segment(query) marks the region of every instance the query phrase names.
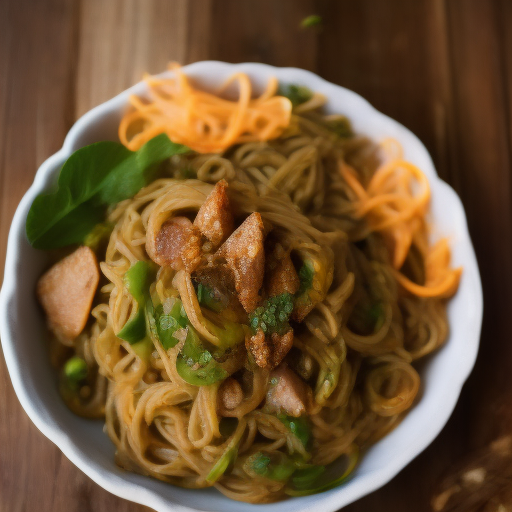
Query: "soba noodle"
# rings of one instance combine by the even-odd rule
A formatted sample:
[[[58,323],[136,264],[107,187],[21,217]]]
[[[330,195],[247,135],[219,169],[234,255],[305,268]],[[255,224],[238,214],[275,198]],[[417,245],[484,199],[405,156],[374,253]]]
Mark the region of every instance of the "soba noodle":
[[[78,396],[64,397],[74,412],[89,417],[105,417],[106,431],[116,447],[116,463],[127,469],[187,488],[215,487],[229,498],[254,503],[270,502],[286,497],[290,478],[276,479],[250,471],[247,461],[255,454],[264,453],[272,460],[287,457],[311,465],[327,465],[345,456],[350,459],[393,429],[415,402],[421,383],[414,362],[439,348],[447,338],[446,299],[457,289],[458,273],[453,285],[444,284],[448,266],[441,272],[428,259],[432,254],[425,217],[428,198],[407,217],[405,199],[388,198],[402,186],[415,201],[419,195],[405,181],[411,177],[395,145],[378,145],[361,136],[339,137],[330,129],[334,122],[347,122],[342,117],[321,115],[322,98],[317,95],[294,110],[288,128],[276,140],[243,142],[217,154],[188,153],[171,158],[164,175],[109,212],[107,220],[114,226],[105,251],[98,256],[105,279],[92,309],[93,320],[70,345],[74,353],[85,360],[90,373]],[[116,335],[137,313],[137,303],[125,285],[124,276],[135,263],[149,260],[145,247],[147,239],[155,236],[167,219],[181,215],[194,216],[219,181],[227,180],[229,199],[237,224],[254,212],[259,212],[265,224],[272,227],[272,236],[298,260],[309,259],[315,271],[312,287],[318,286],[321,299],[301,323],[294,323],[293,346],[285,360],[313,390],[306,411],[312,440],[306,446],[279,416],[266,410],[264,401],[271,383],[271,368],[257,366],[245,350],[235,350],[220,364],[228,375],[234,375],[243,384],[244,398],[234,410],[218,404],[220,381],[204,386],[194,386],[181,377],[176,366],[182,343],[165,350],[152,329],[150,353],[143,355],[134,346]],[[191,274],[160,266],[150,290],[152,301],[168,309],[179,296],[188,319],[203,339],[215,346],[219,339],[204,326],[204,315],[211,314],[199,305]],[[227,471],[217,479],[211,477],[212,467],[231,449],[238,450]],[[442,286],[436,293],[415,294],[407,289],[407,282],[423,287]],[[400,221],[410,227],[408,243],[402,244]],[[388,208],[401,218],[389,224],[382,208]],[[373,180],[384,166],[387,170],[380,188]],[[52,352],[56,360],[61,342],[55,341]],[[389,183],[390,172],[400,183]]]

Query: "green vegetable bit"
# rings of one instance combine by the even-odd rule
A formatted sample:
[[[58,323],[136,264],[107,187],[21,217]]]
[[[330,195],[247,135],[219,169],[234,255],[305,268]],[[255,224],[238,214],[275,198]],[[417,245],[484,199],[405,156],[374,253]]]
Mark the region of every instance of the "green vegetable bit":
[[[326,121],[326,124],[328,128],[341,138],[350,138],[354,136],[354,133],[349,119],[345,117],[339,117],[339,118]]]
[[[249,318],[251,328],[255,334],[261,328],[265,334],[277,333],[282,335],[290,329],[288,321],[294,306],[294,297],[289,293],[284,293],[265,300],[262,306],[258,307],[255,311],[251,313]]]
[[[303,490],[310,489],[317,481],[319,477],[325,473],[325,466],[310,465],[310,466],[295,471],[292,478],[292,484],[295,489],[299,490]]]
[[[311,436],[311,429],[309,424],[305,416],[297,417],[288,416],[280,413],[277,417],[299,440],[303,445],[306,449],[308,447]]]
[[[164,314],[162,305],[158,306],[155,311],[155,320],[158,337],[164,349],[167,350],[175,346],[180,341],[174,337],[174,333],[179,329],[187,326],[187,316],[182,314],[184,313],[181,300],[177,299],[176,300],[168,314]]]
[[[193,327],[189,325],[186,339],[183,347],[176,361],[176,367],[179,375],[188,383],[197,386],[211,385],[226,378],[228,374],[213,357],[211,353],[204,346],[198,334]]]
[[[200,283],[197,286],[197,294],[198,302],[202,305],[208,308],[217,313],[223,310],[223,306],[220,300],[216,298],[213,289]]]
[[[305,496],[324,492],[334,488],[342,484],[347,480],[354,470],[357,464],[359,457],[359,451],[355,447],[353,451],[348,457],[348,462],[345,469],[342,472],[341,476],[332,476],[330,479],[328,473],[339,473],[339,462],[337,461],[325,468],[322,466],[313,466],[299,470],[294,474],[289,487],[285,489],[286,494],[293,496]],[[320,476],[322,477],[322,483],[318,484],[317,481]]]
[[[166,134],[160,134],[149,141],[134,153],[118,142],[104,141],[89,145],[75,151],[65,162],[58,177],[57,190],[50,193],[41,194],[34,200],[27,216],[26,227],[27,238],[33,247],[47,250],[83,242],[96,225],[103,220],[108,206],[132,197],[143,187],[152,181],[161,163],[174,155],[190,151],[187,147],[171,142]]]
[[[310,15],[302,20],[300,24],[302,28],[316,27],[322,24],[322,17],[319,15]]]
[[[103,222],[96,225],[89,233],[84,239],[83,244],[89,247],[96,252],[106,247],[106,245],[114,227],[114,223],[108,222]]]
[[[272,480],[285,481],[289,479],[296,469],[296,463],[286,455],[280,452],[269,454],[262,452],[258,452],[248,457],[244,465],[246,472]]]
[[[310,261],[308,261],[303,263],[303,264],[299,271],[299,276],[300,284],[299,289],[296,296],[300,296],[312,288],[313,284],[313,280],[315,275],[315,271]]]
[[[130,320],[125,325],[117,335],[120,338],[132,344],[136,343],[144,339],[147,333],[147,316],[153,314],[153,306],[149,292],[150,283],[154,280],[155,272],[154,266],[144,261],[139,261],[127,271],[124,277],[124,283],[128,290],[134,298],[138,305],[138,309],[136,315]]]
[[[73,388],[77,388],[82,381],[86,379],[88,372],[88,368],[85,360],[77,356],[72,356],[65,364],[63,370],[64,376],[68,385]]]
[[[278,94],[282,96],[286,97],[291,101],[293,108],[309,100],[313,97],[313,92],[307,87],[294,84],[287,85],[281,85],[279,88]]]

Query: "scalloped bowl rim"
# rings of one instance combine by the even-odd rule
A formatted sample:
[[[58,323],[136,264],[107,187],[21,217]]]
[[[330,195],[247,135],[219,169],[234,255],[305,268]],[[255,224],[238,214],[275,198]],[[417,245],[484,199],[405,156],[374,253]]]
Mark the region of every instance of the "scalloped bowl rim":
[[[422,379],[425,383],[422,396],[398,427],[368,451],[351,479],[342,486],[318,495],[291,499],[273,504],[253,505],[233,501],[212,490],[187,490],[108,466],[96,445],[83,443],[64,422],[72,423],[82,430],[82,419],[74,420],[63,411],[53,413],[55,395],[39,393],[36,378],[48,378],[48,365],[44,365],[41,375],[25,374],[24,367],[31,355],[22,349],[21,326],[17,315],[18,283],[22,283],[21,264],[33,250],[26,240],[24,230],[26,215],[35,196],[50,185],[65,159],[89,137],[99,122],[100,128],[109,120],[117,120],[126,107],[129,94],[144,94],[145,85],[141,82],[86,113],[73,125],[66,137],[62,148],[43,163],[38,170],[33,183],[20,202],[13,219],[8,240],[4,281],[0,296],[0,335],[6,362],[15,391],[24,409],[41,432],[59,447],[66,457],[98,484],[115,495],[151,507],[159,512],[208,510],[217,511],[242,511],[264,510],[270,512],[334,511],[374,491],[389,481],[432,442],[447,422],[455,406],[463,385],[474,365],[478,350],[483,310],[483,297],[478,267],[461,201],[453,189],[438,177],[426,148],[411,131],[378,111],[359,95],[347,89],[330,83],[310,72],[295,68],[281,68],[255,63],[230,64],[205,60],[183,67],[188,75],[208,86],[218,85],[229,75],[239,70],[248,73],[257,88],[271,75],[286,83],[298,83],[325,94],[328,99],[327,107],[349,116],[356,130],[375,138],[393,136],[401,142],[407,159],[420,166],[428,177],[432,190],[432,213],[437,231],[451,237],[454,264],[463,264],[464,268],[459,291],[449,304],[448,312],[451,332],[447,344],[428,360],[422,371]],[[83,425],[84,436],[90,425]],[[97,434],[98,426],[90,427]],[[28,291],[21,287],[20,295]],[[104,439],[97,440],[104,445]]]

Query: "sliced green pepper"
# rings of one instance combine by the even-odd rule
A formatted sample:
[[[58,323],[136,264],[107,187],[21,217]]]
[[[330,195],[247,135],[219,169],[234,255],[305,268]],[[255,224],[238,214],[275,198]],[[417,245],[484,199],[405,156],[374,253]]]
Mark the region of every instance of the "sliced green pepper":
[[[182,301],[177,298],[168,314],[164,314],[162,304],[155,309],[155,324],[158,337],[164,349],[167,350],[175,346],[180,341],[174,337],[174,333],[179,329],[186,327],[187,323],[186,315],[182,315]]]
[[[186,339],[183,347],[176,361],[176,367],[179,375],[188,383],[197,386],[211,385],[226,378],[228,374],[217,362],[213,357],[210,351],[205,348],[198,334],[193,327],[189,325]]]
[[[150,264],[144,261],[139,261],[127,271],[124,277],[124,283],[128,290],[134,298],[138,305],[138,310],[134,317],[128,321],[117,335],[120,338],[132,344],[139,342],[146,336],[146,317],[147,313],[152,313],[153,307],[149,293],[149,287],[154,277],[154,269]]]

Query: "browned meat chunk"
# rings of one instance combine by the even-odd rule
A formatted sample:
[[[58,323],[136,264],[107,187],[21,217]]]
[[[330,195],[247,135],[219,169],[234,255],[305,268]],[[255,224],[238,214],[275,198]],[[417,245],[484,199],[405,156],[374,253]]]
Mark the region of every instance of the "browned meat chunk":
[[[47,315],[49,325],[58,337],[71,340],[77,337],[84,328],[89,316],[92,302],[98,285],[100,275],[96,256],[90,248],[83,246],[51,267],[39,280],[37,287],[37,294],[40,302]]]
[[[225,242],[215,256],[224,257],[228,265],[234,273],[235,287],[240,301],[246,311],[250,312],[254,310],[260,300],[259,291],[263,283],[265,262],[264,243],[265,231],[261,215],[256,212],[250,215]]]
[[[282,335],[275,333],[266,336],[260,328],[255,335],[246,338],[246,347],[253,355],[258,366],[266,368],[274,368],[280,364],[293,345],[293,329]]]
[[[308,400],[308,395],[312,393],[308,385],[297,376],[286,364],[282,364],[270,374],[270,386],[267,395],[265,405],[265,410],[271,413],[284,413],[291,416],[297,417],[306,412]]]
[[[211,250],[216,250],[228,237],[233,231],[234,225],[234,221],[226,191],[228,184],[224,179],[218,182],[201,207],[193,223],[209,241],[211,244]]]
[[[293,345],[294,334],[292,328],[289,331],[282,335],[276,333],[272,333],[271,338],[272,352],[271,363],[271,367],[275,367],[279,365],[292,347]]]
[[[178,271],[185,270],[190,273],[197,267],[200,262],[201,256],[201,234],[198,228],[194,226],[188,218],[184,217],[175,217],[166,221],[161,227],[154,240],[149,238],[146,243],[146,249],[151,259],[160,266],[168,266]]]
[[[222,383],[219,389],[218,394],[218,404],[220,409],[232,410],[239,406],[243,399],[243,393],[242,388],[238,381],[231,377],[229,377]]]
[[[300,282],[299,278],[289,254],[278,244],[275,249],[268,258],[265,277],[267,294],[270,297],[286,293],[294,294],[299,290]]]

